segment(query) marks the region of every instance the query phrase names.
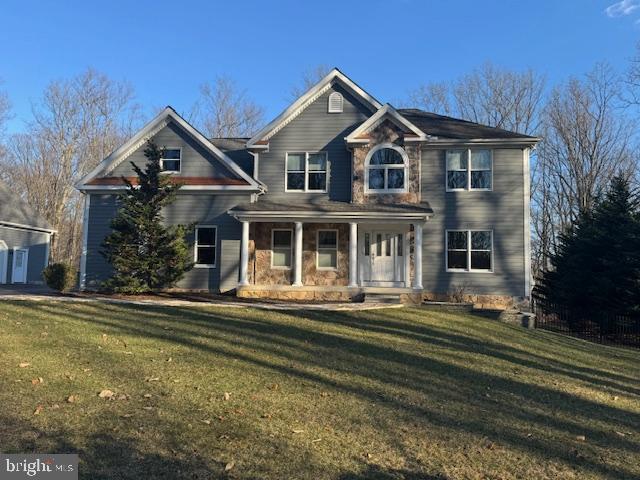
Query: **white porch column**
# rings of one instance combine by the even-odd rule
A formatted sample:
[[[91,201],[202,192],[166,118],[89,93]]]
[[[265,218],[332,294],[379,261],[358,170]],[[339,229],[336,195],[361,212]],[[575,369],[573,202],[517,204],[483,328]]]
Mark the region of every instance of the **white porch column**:
[[[422,254],[423,238],[422,240],[423,227],[422,223],[415,223],[414,226],[414,272],[414,276],[413,289],[423,289],[422,280]]]
[[[403,239],[404,249],[403,253],[404,257],[404,272],[405,276],[404,280],[406,288],[411,288],[410,269],[410,255],[411,251],[410,246],[410,240],[411,236],[409,230],[403,234]]]
[[[242,221],[242,230],[240,254],[240,285],[248,285],[248,271],[249,249],[249,221]]]
[[[294,250],[295,254],[294,265],[294,277],[293,286],[302,286],[302,261],[303,239],[303,226],[302,222],[295,222],[295,227]]]
[[[357,223],[349,223],[350,230],[349,239],[349,287],[358,287],[357,268],[357,251],[358,253],[357,244]]]

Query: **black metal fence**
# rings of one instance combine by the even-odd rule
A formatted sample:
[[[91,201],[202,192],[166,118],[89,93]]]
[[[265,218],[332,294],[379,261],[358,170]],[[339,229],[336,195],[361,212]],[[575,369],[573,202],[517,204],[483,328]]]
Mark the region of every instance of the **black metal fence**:
[[[535,322],[536,327],[582,338],[595,342],[628,346],[640,349],[640,315],[616,315],[593,312],[588,314],[572,312],[565,308],[536,301],[533,306],[536,317]]]

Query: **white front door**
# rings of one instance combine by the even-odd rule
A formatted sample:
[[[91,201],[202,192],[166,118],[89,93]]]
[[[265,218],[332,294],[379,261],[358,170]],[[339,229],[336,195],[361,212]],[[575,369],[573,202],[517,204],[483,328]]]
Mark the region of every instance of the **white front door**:
[[[12,283],[26,283],[27,277],[28,249],[19,248],[15,248],[13,252]]]
[[[363,241],[361,247],[362,259],[363,257],[362,279],[365,285],[374,286],[402,286],[404,281],[404,257],[405,253],[404,249],[403,234],[398,232],[381,230],[373,230],[363,233]]]

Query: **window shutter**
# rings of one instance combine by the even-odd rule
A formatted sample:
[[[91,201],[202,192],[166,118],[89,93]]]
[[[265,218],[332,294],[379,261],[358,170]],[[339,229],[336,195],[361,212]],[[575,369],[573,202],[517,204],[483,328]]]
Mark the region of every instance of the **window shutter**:
[[[328,101],[328,113],[343,113],[343,97],[339,92],[334,92],[330,94]]]

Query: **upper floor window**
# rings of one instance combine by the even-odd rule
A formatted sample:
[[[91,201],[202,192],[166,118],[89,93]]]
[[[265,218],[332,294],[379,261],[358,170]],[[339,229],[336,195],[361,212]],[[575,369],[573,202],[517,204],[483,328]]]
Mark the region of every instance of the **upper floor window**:
[[[492,252],[493,248],[492,231],[456,230],[451,230],[446,232],[447,240],[447,270],[454,271],[492,271]]]
[[[160,162],[161,170],[164,172],[174,172],[178,173],[181,169],[181,148],[165,148],[161,157]]]
[[[396,145],[390,144],[384,144],[376,147],[370,151],[365,160],[365,191],[377,193],[401,193],[406,191],[408,159],[405,151]]]
[[[300,152],[298,153],[287,153],[286,160],[286,186],[285,190],[289,192],[295,191],[300,192],[315,192],[320,193],[327,192],[327,152]]]
[[[337,92],[334,92],[329,95],[328,102],[328,113],[343,113],[343,95]]]
[[[492,151],[487,149],[464,149],[462,150],[447,150],[446,157],[447,172],[446,177],[446,187],[447,191],[463,190],[492,190]]]
[[[197,226],[195,229],[195,261],[196,267],[215,267],[216,263],[217,228],[214,226]]]

